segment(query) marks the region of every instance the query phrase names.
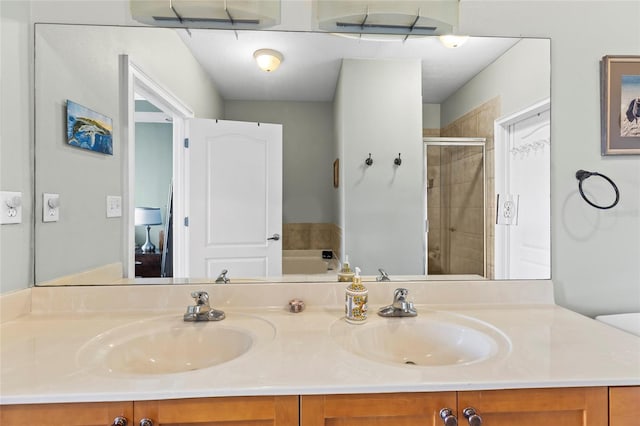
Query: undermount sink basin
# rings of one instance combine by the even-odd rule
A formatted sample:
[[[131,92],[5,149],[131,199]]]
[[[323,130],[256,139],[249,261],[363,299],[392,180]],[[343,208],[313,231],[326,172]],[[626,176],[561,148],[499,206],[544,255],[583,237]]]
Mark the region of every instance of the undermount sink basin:
[[[230,315],[223,321],[184,322],[181,315],[166,316],[138,321],[112,329],[93,338],[82,347],[78,353],[78,362],[81,367],[102,374],[147,375],[173,374],[212,367],[236,359],[259,345],[269,341],[275,336],[275,329],[270,323],[257,317],[236,314]]]
[[[341,319],[333,324],[330,331],[333,339],[345,349],[357,355],[379,362],[391,364],[429,367],[467,365],[480,362],[510,352],[510,343],[506,336],[490,325],[469,317],[439,312],[420,312],[417,318],[384,318],[377,316],[369,318],[366,323],[357,325],[350,324]]]

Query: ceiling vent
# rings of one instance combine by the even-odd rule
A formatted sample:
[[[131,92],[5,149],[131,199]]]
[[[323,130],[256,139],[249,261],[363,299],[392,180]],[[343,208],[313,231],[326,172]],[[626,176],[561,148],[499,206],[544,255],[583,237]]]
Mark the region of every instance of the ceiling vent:
[[[319,29],[331,32],[354,33],[372,33],[402,35],[406,36],[419,35],[439,35],[452,33],[458,22],[459,0],[451,0],[370,1],[352,0],[337,1],[333,0],[314,0],[316,17]]]
[[[155,26],[189,28],[242,29],[262,29],[280,24],[281,8],[280,0],[130,0],[130,8],[133,19],[144,24]]]

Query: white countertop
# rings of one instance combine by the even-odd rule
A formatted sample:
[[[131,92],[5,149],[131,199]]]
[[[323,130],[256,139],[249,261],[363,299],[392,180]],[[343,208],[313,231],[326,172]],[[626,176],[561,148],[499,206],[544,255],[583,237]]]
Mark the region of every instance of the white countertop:
[[[290,288],[284,285],[256,291],[282,292],[282,306],[253,303],[243,306],[229,294],[238,294],[239,288],[205,287],[214,296],[212,306],[224,309],[231,324],[237,316],[254,315],[270,323],[275,331],[272,339],[229,362],[201,370],[165,375],[129,375],[98,372],[79,366],[76,354],[90,339],[113,328],[138,321],[171,315],[180,323],[191,291],[198,286],[173,286],[153,291],[165,303],[160,309],[132,311],[123,292],[139,297],[138,288],[112,287],[109,294],[123,302],[109,311],[103,288],[85,289],[80,294],[77,289],[32,289],[30,312],[4,321],[0,327],[0,404],[59,402],[116,401],[240,395],[290,395],[330,393],[391,392],[626,385],[640,385],[640,338],[549,303],[540,303],[541,296],[524,297],[525,291],[514,286],[508,291],[495,291],[503,300],[495,304],[488,298],[477,303],[468,303],[468,294],[480,290],[476,284],[446,284],[445,293],[458,286],[467,296],[459,296],[465,303],[453,304],[450,298],[442,296],[443,304],[423,303],[421,287],[401,283],[417,294],[416,307],[424,319],[434,312],[470,317],[502,332],[510,342],[507,352],[475,364],[442,367],[410,366],[372,361],[345,350],[330,335],[331,326],[345,319],[339,302],[343,285],[328,284],[297,292],[306,294],[308,309],[295,315],[284,310]],[[379,285],[370,292],[370,312],[387,303],[379,303],[398,283]],[[317,304],[314,292],[333,295],[334,303]],[[395,320],[371,315],[367,323]],[[170,296],[176,293],[187,295],[177,300]],[[548,283],[541,294],[549,294]],[[217,322],[205,324],[215,328]],[[505,295],[512,290],[516,296]]]

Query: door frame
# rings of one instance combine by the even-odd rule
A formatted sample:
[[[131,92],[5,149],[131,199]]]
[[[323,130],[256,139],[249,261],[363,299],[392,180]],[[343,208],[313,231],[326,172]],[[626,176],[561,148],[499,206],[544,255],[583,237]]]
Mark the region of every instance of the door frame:
[[[494,166],[494,198],[500,193],[509,193],[508,179],[510,172],[510,152],[508,148],[513,136],[514,130],[513,126],[520,121],[530,118],[548,110],[551,111],[551,105],[550,98],[548,97],[525,108],[503,117],[499,118],[494,121],[494,153],[495,157]],[[494,237],[494,279],[504,279],[509,277],[509,267],[508,255],[510,248],[510,226],[495,226]],[[494,208],[494,214],[491,220],[496,221]],[[497,198],[493,200],[496,202]]]
[[[135,226],[134,222],[135,196],[135,92],[140,93],[173,118],[173,169],[172,173],[174,198],[173,211],[174,276],[184,276],[186,258],[184,252],[187,237],[182,218],[186,217],[186,205],[185,195],[188,188],[188,157],[184,151],[185,121],[195,115],[193,111],[188,105],[151,77],[126,54],[119,57],[120,63],[119,95],[120,103],[120,137],[123,148],[122,162],[123,176],[123,216],[122,221],[124,240],[123,277],[128,278],[135,278]]]

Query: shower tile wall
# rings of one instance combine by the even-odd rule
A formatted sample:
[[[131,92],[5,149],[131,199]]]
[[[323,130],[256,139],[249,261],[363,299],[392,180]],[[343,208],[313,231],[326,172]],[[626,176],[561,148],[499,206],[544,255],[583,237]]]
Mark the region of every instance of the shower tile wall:
[[[486,277],[490,279],[494,278],[494,248],[495,234],[494,215],[495,208],[494,147],[494,121],[500,116],[501,110],[500,98],[496,97],[467,113],[441,130],[441,137],[486,137],[485,152],[485,185],[486,191],[485,205],[486,225],[485,229],[486,253]],[[471,247],[466,247],[462,252],[466,254],[476,251]]]
[[[285,223],[283,226],[283,250],[290,250],[331,249],[338,258],[340,258],[340,244],[342,236],[341,228],[332,223]]]

